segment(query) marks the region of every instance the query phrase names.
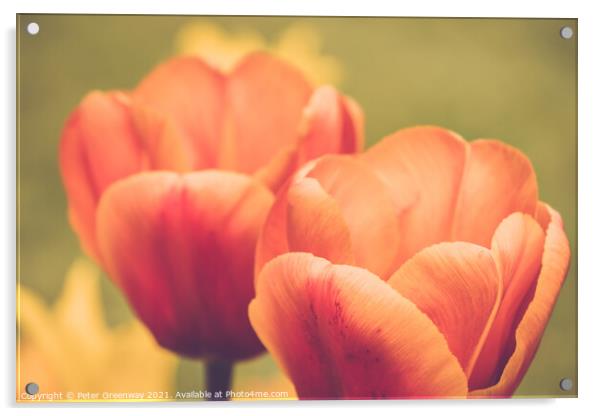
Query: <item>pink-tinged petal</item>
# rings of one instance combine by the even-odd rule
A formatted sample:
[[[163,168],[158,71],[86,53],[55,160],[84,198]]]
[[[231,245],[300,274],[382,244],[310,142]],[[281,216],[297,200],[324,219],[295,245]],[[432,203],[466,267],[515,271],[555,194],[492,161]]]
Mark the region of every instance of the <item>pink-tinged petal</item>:
[[[397,263],[399,265],[423,248],[438,242],[449,240],[457,196],[461,183],[468,147],[462,138],[450,131],[436,127],[416,127],[401,130],[382,140],[361,156],[378,174],[388,187],[398,206],[400,221],[400,233],[402,237]],[[408,202],[413,205],[407,210]]]
[[[70,222],[78,235],[84,251],[100,262],[96,242],[95,219],[97,203],[103,191],[115,181],[145,169],[147,162],[142,143],[134,127],[128,98],[125,94],[118,92],[103,93],[93,92],[86,96],[70,116],[62,133],[59,158],[61,174],[68,198]]]
[[[250,319],[261,340],[293,382],[300,398],[311,399],[354,398],[352,399],[462,397],[467,394],[466,378],[457,360],[450,352],[444,338],[427,316],[412,303],[400,295],[378,277],[363,269],[350,266],[333,265],[325,260],[306,253],[289,253],[272,260],[263,269],[257,283],[257,296],[249,306]]]
[[[256,171],[254,176],[263,182],[271,189],[276,192],[294,172],[298,168],[308,161],[327,154],[338,154],[355,153],[362,150],[363,142],[363,113],[361,107],[349,98],[340,95],[333,87],[324,86],[315,90],[303,112],[303,118],[298,129],[298,138],[296,143],[279,151],[265,166]]]
[[[246,307],[254,295],[253,282],[253,262],[256,239],[266,214],[273,201],[273,196],[266,188],[244,175],[218,171],[203,171],[182,175],[166,172],[141,173],[116,183],[108,189],[102,197],[97,216],[99,245],[109,274],[122,289],[139,317],[147,325],[161,345],[181,354],[196,357],[207,355],[232,359],[239,359],[251,356],[261,351],[262,347],[249,324]]]
[[[358,104],[350,104],[347,98],[342,97],[332,86],[322,86],[315,91],[303,113],[299,151],[299,159],[301,163],[328,154],[337,154],[354,153],[360,150],[363,132],[362,127],[362,111]]]
[[[494,140],[477,140],[471,143],[469,153],[455,213],[454,226],[452,232],[452,240],[469,241],[487,247],[499,223],[513,212],[522,212],[533,215],[535,211],[538,198],[536,178],[533,168],[527,157],[518,150],[501,142]]]
[[[304,179],[315,166],[318,160],[314,160],[307,163],[290,177],[286,181],[277,193],[275,201],[267,217],[258,239],[256,251],[255,264],[255,278],[256,280],[263,266],[269,261],[278,255],[283,254],[289,251],[287,223],[288,197],[288,192],[290,187]]]
[[[290,251],[307,252],[326,259],[334,263],[349,264],[354,264],[350,234],[340,209],[335,199],[326,193],[317,180],[310,178],[306,178],[291,186],[288,193],[287,226],[288,247]]]
[[[192,164],[196,169],[217,167],[225,116],[226,103],[225,96],[226,81],[223,75],[206,64],[202,59],[194,57],[176,57],[158,66],[146,77],[142,80],[133,93],[133,98],[136,106],[145,116],[138,119],[144,121],[152,121],[151,128],[140,126],[141,130],[150,132],[154,135],[158,135],[157,126],[168,125],[175,131],[168,133],[185,141],[181,146],[194,157]],[[158,142],[154,136],[147,140],[152,143]]]
[[[399,229],[399,221],[396,214],[394,203],[386,187],[376,174],[364,163],[349,156],[330,155],[323,157],[316,162],[315,166],[306,176],[316,178],[320,183],[322,188],[337,202],[350,233],[354,257],[357,265],[365,268],[385,279],[396,269],[393,263],[398,250],[400,238]]]
[[[500,306],[483,347],[479,354],[474,371],[470,376],[470,385],[472,389],[490,386],[496,382],[510,354],[514,348],[514,333],[520,317],[532,297],[537,277],[539,273],[544,246],[544,232],[536,221],[530,215],[519,213],[513,213],[500,224],[493,237],[492,244],[492,252],[503,283],[503,293]]]
[[[303,116],[299,128],[300,140],[298,154],[300,160],[307,161],[316,158],[325,154],[336,153],[340,152],[343,127],[342,112],[338,92],[332,86],[322,86],[314,91],[307,105],[303,111]]]
[[[353,99],[344,95],[341,99],[343,108],[343,138],[341,146],[341,153],[355,153],[360,152],[363,150],[365,139],[365,128],[364,113],[360,105]]]
[[[551,219],[550,210],[549,206],[545,202],[538,201],[535,213],[535,219],[539,224],[543,230],[547,229]]]
[[[309,99],[312,91],[311,87],[300,72],[282,61],[261,53],[249,54],[241,61],[230,75],[228,82],[227,97],[230,114],[230,140],[234,140],[235,161],[237,170],[251,174],[269,162],[280,150],[296,144],[303,110]]]
[[[461,242],[441,243],[424,249],[406,262],[389,280],[389,284],[402,295],[411,301],[431,319],[445,337],[452,353],[456,356],[465,372],[469,374],[474,364],[474,352],[479,349],[490,326],[499,305],[502,282],[498,275],[494,259],[489,250],[474,244]]]
[[[149,167],[153,170],[169,170],[177,172],[186,172],[194,169],[196,161],[195,149],[172,118],[163,115],[140,103],[134,103],[132,106],[132,116],[138,132],[142,140],[148,159]]]
[[[546,232],[540,273],[535,283],[534,294],[531,290],[532,298],[527,304],[522,305],[526,310],[516,329],[514,337],[515,345],[513,350],[507,351],[509,358],[503,368],[499,368],[501,376],[494,384],[482,389],[478,389],[471,392],[471,396],[478,397],[508,397],[515,391],[527,370],[534,356],[565,278],[569,266],[570,252],[568,240],[563,229],[562,220],[558,213],[550,209],[550,215],[551,219]],[[523,260],[515,263],[516,270],[527,270]],[[515,275],[507,290],[511,290],[512,283],[519,275]],[[534,227],[529,226],[532,233]]]
[[[287,230],[288,186],[284,186],[278,193],[274,203],[268,214],[265,222],[260,232],[257,242],[255,260],[255,280],[257,280],[259,273],[265,264],[278,255],[283,254],[289,251]]]
[[[266,185],[265,186],[272,190],[275,194],[279,191],[285,182],[298,167],[298,156],[296,147],[291,146],[281,150],[264,166],[258,169],[252,176]]]

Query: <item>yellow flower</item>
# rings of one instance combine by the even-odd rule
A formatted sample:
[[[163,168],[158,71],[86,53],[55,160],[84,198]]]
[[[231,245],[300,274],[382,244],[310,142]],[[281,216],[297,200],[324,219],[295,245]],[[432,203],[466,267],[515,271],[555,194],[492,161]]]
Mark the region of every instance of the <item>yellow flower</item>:
[[[72,392],[77,396],[78,392],[100,393],[109,392],[117,393],[157,391],[162,392],[173,390],[177,360],[176,356],[158,346],[148,331],[138,322],[133,320],[113,328],[107,326],[101,301],[98,270],[86,260],[80,259],[74,262],[66,278],[62,292],[54,305],[48,308],[40,296],[20,284],[18,296],[18,321],[20,330],[17,351],[17,400],[28,401],[22,394],[27,383],[34,382],[39,385],[39,393]]]
[[[194,23],[183,27],[178,34],[176,40],[178,53],[198,55],[215,67],[223,71],[230,71],[244,55],[256,51],[267,51],[291,63],[297,67],[315,84],[339,84],[344,76],[341,64],[335,57],[324,54],[321,50],[322,45],[320,37],[310,26],[300,23],[293,24],[281,33],[275,42],[269,43],[260,33],[252,31],[244,31],[236,33],[229,33],[216,24],[210,23]]]

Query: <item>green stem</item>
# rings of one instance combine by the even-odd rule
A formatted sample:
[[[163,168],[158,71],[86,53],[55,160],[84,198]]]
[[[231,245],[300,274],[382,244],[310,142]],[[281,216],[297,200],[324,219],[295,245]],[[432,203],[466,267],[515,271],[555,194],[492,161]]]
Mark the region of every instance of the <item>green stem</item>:
[[[232,372],[233,367],[232,362],[218,359],[216,360],[211,360],[207,361],[205,366],[207,390],[211,393],[211,397],[207,400],[214,401],[225,401],[230,399],[225,397],[227,391],[231,390]]]

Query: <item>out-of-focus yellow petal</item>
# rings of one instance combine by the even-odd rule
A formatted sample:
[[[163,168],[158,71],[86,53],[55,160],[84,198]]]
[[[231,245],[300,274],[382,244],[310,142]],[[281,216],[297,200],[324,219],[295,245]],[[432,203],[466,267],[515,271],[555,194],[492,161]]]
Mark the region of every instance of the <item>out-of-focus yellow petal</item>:
[[[40,387],[40,392],[115,392],[168,391],[173,389],[177,357],[158,346],[149,332],[136,320],[111,328],[106,324],[101,298],[99,271],[88,260],[78,259],[73,264],[65,279],[62,291],[55,303],[49,307],[38,294],[23,286],[19,286],[19,339],[17,351],[18,391],[17,400],[27,383],[36,382]]]
[[[235,33],[229,33],[224,30],[218,25],[210,23],[193,23],[182,28],[179,32],[176,39],[176,46],[178,53],[201,56],[204,60],[217,69],[224,71],[230,71],[243,56],[251,52],[258,51],[266,49],[265,41],[259,33],[250,31]]]
[[[341,63],[333,56],[324,54],[322,50],[322,42],[318,33],[309,25],[302,23],[294,23],[280,33],[274,41],[270,43],[257,31],[240,31],[235,33],[227,31],[217,24],[205,22],[198,22],[184,26],[179,32],[176,38],[176,53],[199,56],[216,68],[227,72],[233,69],[240,59],[251,52],[264,51],[269,52],[295,65],[316,85],[325,84],[339,84],[343,78],[343,69]]]
[[[276,55],[292,63],[299,68],[316,84],[322,84],[326,83],[335,84],[339,84],[343,78],[343,69],[341,64],[335,57],[324,54],[321,50],[322,46],[322,42],[317,32],[312,29],[309,25],[301,23],[297,23],[288,27],[280,36],[271,49]]]

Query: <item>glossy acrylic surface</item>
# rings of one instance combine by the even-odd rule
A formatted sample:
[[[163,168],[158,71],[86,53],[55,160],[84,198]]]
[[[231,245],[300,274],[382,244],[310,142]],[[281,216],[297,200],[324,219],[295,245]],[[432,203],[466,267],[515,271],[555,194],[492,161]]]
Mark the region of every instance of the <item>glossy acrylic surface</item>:
[[[298,68],[313,85],[330,84],[359,103],[365,115],[365,149],[399,129],[419,125],[438,125],[459,133],[470,142],[476,138],[497,138],[523,152],[531,162],[537,178],[539,197],[560,213],[570,245],[571,265],[536,355],[513,397],[574,397],[577,393],[577,20],[567,19],[484,19],[244,17],[48,15],[19,15],[17,19],[18,135],[18,315],[20,319],[17,365],[18,399],[23,400],[24,385],[33,381],[39,384],[41,392],[64,392],[60,400],[159,400],[200,399],[190,392],[206,390],[203,361],[182,357],[158,346],[149,331],[138,321],[124,294],[84,252],[67,218],[68,200],[60,175],[59,144],[66,119],[85,95],[92,90],[132,90],[157,64],[180,54],[201,56],[213,66],[227,72],[246,54],[260,49]],[[296,398],[295,388],[269,353],[234,365],[232,391],[278,392],[266,399]],[[561,378],[572,378],[573,384],[569,392],[559,389]],[[565,40],[559,35],[563,26],[572,27],[574,37]],[[35,36],[26,30],[32,21],[40,26]],[[140,392],[142,396],[123,396],[127,392]]]

